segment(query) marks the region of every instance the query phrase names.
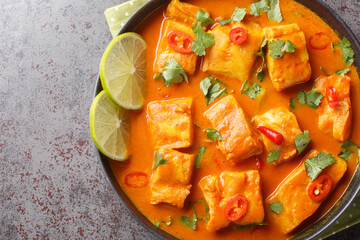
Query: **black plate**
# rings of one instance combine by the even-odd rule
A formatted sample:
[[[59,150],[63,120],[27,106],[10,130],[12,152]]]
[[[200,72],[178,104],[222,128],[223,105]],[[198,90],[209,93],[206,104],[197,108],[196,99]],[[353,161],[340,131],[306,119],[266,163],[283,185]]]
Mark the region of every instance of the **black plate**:
[[[329,226],[342,214],[360,191],[360,171],[358,165],[352,180],[342,196],[331,210],[323,217],[297,235],[291,238],[292,240],[307,239],[313,239],[326,229]],[[319,16],[335,30],[338,32],[341,37],[344,36],[350,41],[352,48],[355,52],[354,63],[356,66],[360,66],[360,44],[351,30],[341,18],[333,10],[320,0],[295,0],[298,2],[309,8]],[[135,206],[122,189],[118,183],[114,174],[113,173],[107,157],[97,151],[101,162],[104,168],[106,174],[112,186],[131,214],[146,228],[151,229],[151,232],[159,239],[179,239],[154,226],[152,222],[147,219]],[[145,18],[169,2],[169,0],[151,0],[140,8],[127,22],[119,33],[131,32],[144,21]],[[100,78],[99,77],[95,87],[94,98],[102,89]]]

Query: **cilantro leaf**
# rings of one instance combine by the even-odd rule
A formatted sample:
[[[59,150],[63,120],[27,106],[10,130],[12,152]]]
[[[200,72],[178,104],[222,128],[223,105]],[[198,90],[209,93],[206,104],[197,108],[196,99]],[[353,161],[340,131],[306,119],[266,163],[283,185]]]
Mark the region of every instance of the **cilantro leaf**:
[[[271,211],[272,211],[277,214],[279,214],[283,212],[283,206],[281,202],[279,201],[274,201],[276,202],[272,202],[269,206]]]
[[[335,158],[330,153],[320,152],[317,156],[310,158],[306,159],[304,165],[305,163],[305,169],[309,176],[312,180],[313,181],[319,176],[322,171],[322,170],[336,162]]]
[[[206,150],[206,147],[202,146],[201,146],[199,151],[196,157],[195,162],[195,168],[198,169],[200,168],[199,163],[200,165],[200,161],[203,157]]]
[[[194,122],[193,121],[194,126],[200,129],[202,128],[197,124]]]
[[[202,10],[199,10],[197,14],[197,19],[196,23],[192,28],[193,31],[195,36],[195,40],[191,43],[191,47],[194,53],[199,56],[202,56],[206,54],[205,49],[209,47],[215,43],[213,35],[204,31],[201,24],[203,22],[204,26],[209,23],[211,19],[209,21],[208,16],[208,14]]]
[[[239,22],[241,22],[244,18],[246,14],[246,8],[242,8],[236,7],[236,9],[235,9],[233,14],[231,18],[232,18],[232,21]]]
[[[155,159],[155,166],[154,164],[153,170],[154,170],[159,166],[165,164],[169,164],[168,160],[164,159],[163,158],[162,154],[161,154],[157,151],[156,150]]]
[[[219,22],[221,26],[225,25],[231,22],[232,22],[232,18],[226,18],[228,19],[220,20]]]
[[[196,17],[197,21],[198,21],[203,24],[204,27],[206,28],[209,24],[213,23],[213,20],[209,17],[209,13],[205,12],[205,11],[201,9],[197,12]]]
[[[169,217],[169,221],[167,222],[163,220],[161,222],[167,225],[168,226],[170,226],[172,223],[172,219],[170,215]]]
[[[251,228],[257,226],[266,226],[269,224],[267,223],[263,222],[265,223],[256,223],[245,225],[240,225],[235,227],[238,229],[246,229]]]
[[[194,208],[192,204],[193,218],[191,221],[190,218],[187,216],[182,216],[181,218],[181,222],[187,227],[193,230],[196,230],[196,224],[198,220],[198,217],[197,216]]]
[[[208,128],[204,131],[206,131],[206,136],[208,139],[214,141],[212,142],[222,141],[223,139],[219,132],[217,130],[209,128]]]
[[[283,51],[286,52],[291,53],[295,52],[295,50],[297,47],[292,43],[288,40],[287,40],[283,48]]]
[[[256,99],[262,91],[262,88],[258,83],[254,82],[252,86],[250,82],[251,81],[246,80],[244,83],[242,88],[241,91],[242,94],[246,94],[248,96],[252,99]]]
[[[358,152],[357,163],[359,163],[360,161],[360,147],[351,141],[349,140],[347,140],[341,144],[340,147],[343,148],[348,149],[346,148],[354,147],[357,151]]]
[[[184,81],[185,80],[188,84],[188,78],[184,70],[180,64],[173,58],[172,59],[166,62],[162,72],[155,75],[154,79],[164,80],[164,85],[167,87],[172,84],[175,83],[180,83]]]
[[[156,221],[154,221],[154,225],[158,228],[160,226],[160,222]]]
[[[346,75],[350,70],[349,68],[345,68],[345,69],[340,70],[336,72],[336,75],[341,76],[342,76],[342,77]]]
[[[354,61],[354,52],[351,47],[351,45],[347,38],[345,37],[343,37],[340,43],[334,45],[334,47],[339,47],[342,51],[342,60],[349,66],[351,66]]]
[[[321,66],[320,68],[325,74],[329,76],[330,74]]]
[[[205,207],[205,216],[201,217],[196,217],[200,220],[206,223],[210,217],[209,208],[209,207],[207,203],[204,199],[199,199],[201,200],[198,200],[194,202],[193,202],[192,206],[193,208],[193,204],[202,203],[204,203]],[[194,212],[194,207],[193,210]]]
[[[269,0],[270,9],[268,10],[267,15],[268,19],[272,19],[280,23],[283,20],[280,8],[279,0]]]
[[[291,99],[290,97],[290,102],[289,106],[293,111],[296,107],[295,104],[295,100],[293,96]]]
[[[265,54],[263,50],[263,49],[265,46],[268,40],[266,37],[265,37],[261,45],[259,52],[254,52],[252,53],[262,58],[262,63],[261,68],[257,71],[256,76],[260,81],[261,83],[264,80],[265,76],[265,74],[263,70],[265,63]]]
[[[269,0],[262,0],[251,4],[250,7],[251,11],[250,14],[254,16],[260,16],[261,14],[261,12],[266,12],[270,9]]]
[[[299,155],[305,150],[309,143],[310,143],[311,139],[309,136],[309,132],[310,131],[306,130],[304,132],[296,136],[295,136],[294,140],[296,148],[297,148],[298,154]]]
[[[207,77],[200,82],[200,88],[204,94],[207,105],[211,104],[217,97],[221,97],[227,95],[226,89],[220,87],[220,82],[225,85],[223,82],[217,79],[214,80],[213,76],[211,75],[208,77]]]
[[[347,161],[349,160],[349,158],[353,153],[353,151],[348,149],[345,149],[343,150],[337,155]]]
[[[297,96],[297,98],[300,104],[304,105],[305,103],[310,107],[316,109],[317,109],[323,97],[321,93],[316,91],[317,90],[313,89],[307,92],[305,91],[298,91]]]
[[[279,159],[280,155],[279,151],[277,150],[275,150],[271,152],[270,151],[267,157],[267,162],[268,164],[273,162]]]
[[[283,56],[283,50],[282,50],[285,44],[285,42],[284,41],[280,39],[275,39],[277,40],[272,40],[268,43],[268,47],[270,51],[270,57],[274,58],[272,59],[282,58]]]

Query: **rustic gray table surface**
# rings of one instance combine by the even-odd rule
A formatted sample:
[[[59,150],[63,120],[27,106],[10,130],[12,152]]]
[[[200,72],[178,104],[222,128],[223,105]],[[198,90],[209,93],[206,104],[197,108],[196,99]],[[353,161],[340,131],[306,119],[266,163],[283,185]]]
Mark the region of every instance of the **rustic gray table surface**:
[[[94,85],[97,79],[98,65],[103,52],[111,38],[103,12],[107,8],[125,2],[112,0],[99,1],[95,0],[1,0],[0,7],[0,187],[0,239],[110,239],[152,239],[153,235],[139,224],[128,212],[115,194],[106,178],[97,156],[89,134],[88,125],[88,114],[93,96]],[[326,0],[325,2],[339,14],[351,28],[360,39],[360,0]],[[359,225],[337,235],[338,239],[359,239]]]

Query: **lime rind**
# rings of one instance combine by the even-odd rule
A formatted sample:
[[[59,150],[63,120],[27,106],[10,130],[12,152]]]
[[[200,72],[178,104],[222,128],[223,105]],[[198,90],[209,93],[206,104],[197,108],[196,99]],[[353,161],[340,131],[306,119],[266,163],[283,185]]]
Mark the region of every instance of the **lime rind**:
[[[133,33],[125,33],[120,35],[111,42],[103,55],[100,67],[100,77],[103,88],[110,99],[120,106],[126,109],[138,109],[142,108],[144,104],[144,100],[143,96],[146,67],[146,44],[144,39],[139,34]]]
[[[107,97],[105,91],[101,91],[95,98],[90,109],[89,121],[90,127],[90,134],[95,145],[101,153],[114,160],[123,161],[129,157],[129,152],[127,148],[129,138],[128,134],[130,126],[129,114],[127,110],[120,107]]]

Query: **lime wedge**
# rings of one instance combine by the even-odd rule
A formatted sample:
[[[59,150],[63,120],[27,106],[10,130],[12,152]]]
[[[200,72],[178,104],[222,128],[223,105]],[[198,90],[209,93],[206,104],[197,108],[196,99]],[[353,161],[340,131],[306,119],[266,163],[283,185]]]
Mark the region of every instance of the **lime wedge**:
[[[144,103],[143,93],[146,67],[146,44],[144,39],[139,35],[135,33],[124,33],[112,40],[103,55],[100,65],[100,76],[102,85],[106,93],[110,99],[120,106],[126,109],[139,109],[143,107]]]
[[[108,98],[108,97],[103,90],[94,99],[90,109],[89,123],[90,127],[90,132],[93,142],[100,152],[112,159],[120,161],[126,160],[128,158],[129,154],[127,147],[130,122],[128,110],[121,108]]]

